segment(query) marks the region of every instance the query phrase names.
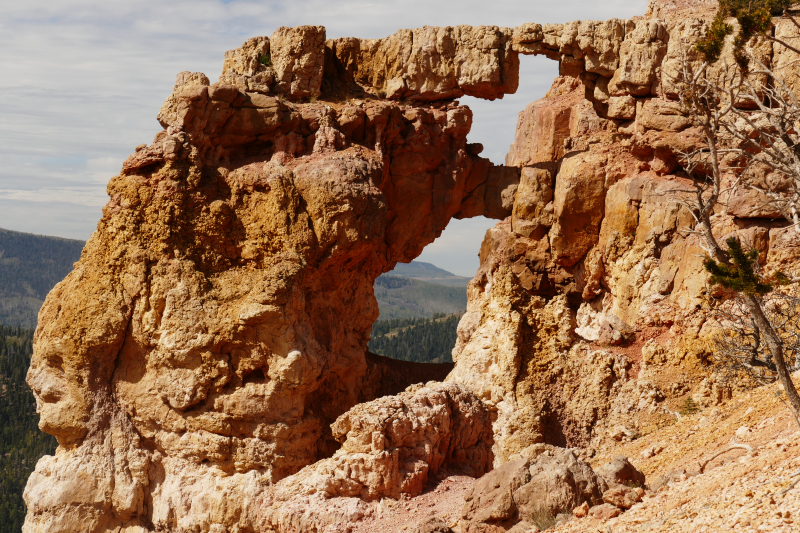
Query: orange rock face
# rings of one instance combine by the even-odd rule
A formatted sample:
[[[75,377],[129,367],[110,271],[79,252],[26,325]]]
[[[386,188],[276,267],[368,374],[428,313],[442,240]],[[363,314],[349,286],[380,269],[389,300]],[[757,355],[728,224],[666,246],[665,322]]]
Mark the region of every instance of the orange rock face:
[[[271,484],[331,454],[339,447],[329,425],[354,405],[419,381],[421,373],[366,356],[366,343],[378,310],[372,290],[375,277],[418,255],[455,216],[510,216],[519,169],[498,167],[472,154],[466,143],[472,112],[455,102],[395,103],[359,94],[304,104],[296,99],[320,94],[324,28],[279,29],[271,39],[254,39],[227,55],[222,82],[211,85],[203,74],[182,73],[158,116],[165,129],[146,147],[131,155],[107,187],[111,198],[77,268],[54,291],[42,313],[29,380],[38,399],[43,429],[56,436],[67,456],[59,456],[34,478],[40,487],[65,492],[69,477],[82,472],[98,485],[97,493],[83,493],[77,501],[32,500],[29,531],[95,531],[123,523],[140,523],[143,516],[167,527],[175,511],[175,490],[153,485],[153,474],[185,486],[188,472],[257,477]],[[392,486],[389,493],[423,486],[427,478],[427,466],[412,485]],[[444,373],[430,372],[422,379],[443,378]],[[476,465],[474,475],[489,467]]]
[[[688,232],[694,221],[680,200],[691,192],[676,155],[700,145],[700,135],[682,111],[663,73],[675,67],[674,39],[700,37],[708,14],[686,18],[682,5],[652,2],[647,19],[502,27],[424,27],[377,40],[326,39],[322,26],[283,28],[226,53],[220,82],[212,84],[204,74],[183,72],[157,117],[164,128],[150,145],[132,154],[108,186],[109,202],[74,271],[50,293],[40,315],[28,381],[36,396],[42,429],[59,438],[57,455],[41,459],[26,488],[26,532],[328,532],[376,511],[379,499],[419,493],[436,472],[451,470],[479,476],[539,444],[590,448],[637,433],[627,425],[636,413],[660,410],[659,365],[698,368],[706,354],[704,317],[696,311],[706,291],[699,240]],[[499,220],[481,244],[481,267],[468,289],[469,306],[459,326],[453,368],[422,369],[367,355],[367,340],[378,310],[372,287],[376,276],[416,257],[454,219],[482,215]],[[559,61],[561,74],[546,97],[521,112],[514,140],[503,167],[478,156],[479,146],[467,142],[473,113],[453,99],[466,94],[494,100],[517,90],[519,54],[541,54]],[[736,232],[787,273],[796,265],[797,240],[781,222],[765,221],[756,198],[732,192],[729,210],[714,217],[720,236]],[[641,363],[607,345],[635,344],[644,330],[652,332]],[[723,396],[722,386],[706,380],[702,402]],[[565,498],[559,509],[568,512],[587,498]],[[587,512],[608,515],[605,504]]]

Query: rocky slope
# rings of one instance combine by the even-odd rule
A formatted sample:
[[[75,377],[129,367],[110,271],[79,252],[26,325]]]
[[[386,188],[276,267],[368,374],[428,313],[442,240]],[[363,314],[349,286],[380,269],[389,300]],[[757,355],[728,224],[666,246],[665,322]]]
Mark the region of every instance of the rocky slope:
[[[638,533],[644,531],[694,532],[765,531],[788,533],[797,530],[797,510],[800,506],[800,485],[791,485],[800,479],[800,432],[772,386],[741,394],[681,419],[632,441],[621,443],[599,454],[589,462],[598,472],[617,454],[626,455],[648,478],[648,487],[641,499],[624,512],[615,506],[598,505],[586,512],[566,513],[558,517],[543,517],[542,525],[551,524],[551,531],[568,533],[605,532]],[[433,484],[422,495],[399,500],[386,499],[352,524],[354,533],[379,533],[385,531],[435,532],[466,529],[475,524],[461,521],[473,508],[471,494],[492,475],[496,481],[501,468],[478,480],[460,475],[451,475]],[[750,446],[752,450],[729,447],[732,441]],[[533,523],[515,531],[535,531]]]
[[[766,531],[788,533],[797,530],[797,511],[800,507],[800,487],[793,485],[800,477],[800,431],[779,396],[780,387],[773,385],[742,393],[692,415],[683,417],[675,423],[598,456],[592,463],[602,464],[610,459],[610,453],[626,454],[649,477],[649,489],[642,501],[616,517],[587,517],[562,524],[556,531],[574,533],[611,528],[614,532],[666,531],[687,533],[699,531]],[[740,448],[730,448],[732,443],[745,444]],[[800,376],[795,375],[795,383],[800,385]]]
[[[283,28],[226,53],[220,82],[212,84],[204,74],[183,72],[157,117],[165,129],[129,157],[108,186],[110,200],[74,271],[50,293],[42,309],[28,381],[37,397],[42,429],[58,437],[58,453],[40,461],[26,488],[26,532],[343,532],[388,500],[418,495],[433,480],[455,473],[474,477],[523,461],[514,494],[529,486],[527,502],[568,473],[583,480],[544,511],[555,513],[590,504],[612,514],[642,495],[602,484],[585,460],[626,440],[674,421],[667,406],[691,394],[704,406],[723,401],[734,392],[706,371],[708,326],[700,306],[706,288],[698,243],[690,233],[693,218],[678,201],[688,189],[675,155],[700,143],[697,132],[676,103],[669,75],[676,67],[681,46],[700,38],[708,19],[707,2],[697,2],[690,17],[681,5],[652,3],[646,18],[498,28],[466,26],[404,30],[382,40],[326,39],[323,27]],[[452,219],[480,215],[500,220],[484,240],[453,356],[455,367],[443,382],[419,384],[420,372],[367,356],[368,333],[379,312],[372,288],[376,277],[415,257]],[[519,54],[543,54],[560,62],[560,75],[547,97],[525,108],[504,167],[480,158],[481,145],[467,142],[472,112],[453,99],[465,94],[493,100],[517,89]],[[796,237],[753,197],[738,193],[714,219],[718,234],[737,232],[761,251],[767,264],[796,271]],[[516,514],[466,516],[461,531],[504,531],[540,508],[518,504]],[[766,61],[786,61],[792,54],[762,42],[756,49]]]

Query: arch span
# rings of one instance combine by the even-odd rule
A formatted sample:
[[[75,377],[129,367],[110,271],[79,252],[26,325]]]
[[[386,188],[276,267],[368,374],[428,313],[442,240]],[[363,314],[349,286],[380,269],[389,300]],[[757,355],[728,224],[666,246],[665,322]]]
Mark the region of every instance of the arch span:
[[[183,72],[157,117],[165,129],[128,158],[109,184],[110,201],[75,270],[51,292],[42,308],[29,378],[41,412],[41,427],[58,438],[62,453],[40,462],[28,485],[26,531],[103,531],[126,527],[163,531],[253,531],[276,496],[264,488],[331,454],[353,429],[358,435],[350,451],[381,456],[379,477],[352,466],[303,479],[309,493],[372,497],[419,489],[427,475],[451,460],[469,464],[476,476],[492,466],[490,415],[478,397],[491,401],[492,386],[475,382],[477,394],[452,383],[441,385],[429,398],[406,396],[387,407],[396,412],[434,411],[441,426],[464,428],[436,435],[391,449],[383,436],[365,431],[377,423],[370,413],[337,418],[377,388],[371,379],[387,379],[387,371],[372,371],[365,356],[369,331],[378,313],[371,286],[378,275],[416,257],[452,219],[479,216],[510,220],[489,237],[487,252],[506,257],[515,211],[531,224],[517,228],[525,238],[539,237],[549,219],[572,230],[590,214],[540,210],[555,174],[519,151],[519,160],[502,167],[480,157],[480,145],[467,143],[472,111],[452,100],[464,94],[493,99],[517,90],[518,54],[543,54],[559,61],[566,95],[588,96],[598,119],[631,119],[637,108],[632,99],[654,91],[656,65],[666,54],[666,33],[662,21],[613,21],[540,26],[426,28],[404,31],[382,40],[326,39],[323,27],[280,28],[271,38],[259,37],[226,54],[220,81],[212,84],[204,74]],[[557,260],[564,269],[578,265],[592,243],[561,240]],[[564,156],[569,135],[552,137],[561,120],[540,107],[531,111],[550,119],[551,155]],[[570,313],[563,297],[541,317],[552,322]],[[545,278],[521,263],[518,274],[531,286]],[[580,155],[571,169],[572,183],[593,163]],[[527,196],[530,205],[514,204],[522,185],[543,194]],[[574,293],[579,287],[559,270],[551,277]]]

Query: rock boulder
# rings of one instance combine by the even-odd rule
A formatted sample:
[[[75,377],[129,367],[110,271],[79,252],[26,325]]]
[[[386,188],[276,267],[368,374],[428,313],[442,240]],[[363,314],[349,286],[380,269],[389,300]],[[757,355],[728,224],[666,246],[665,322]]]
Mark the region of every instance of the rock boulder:
[[[602,503],[602,495],[606,487],[604,481],[596,476],[589,465],[576,458],[572,451],[547,445],[535,445],[524,450],[519,457],[506,463],[480,479],[467,496],[461,523],[462,531],[483,531],[487,526],[508,529],[520,522],[536,525],[542,529],[559,514],[568,513],[585,502],[594,505]]]

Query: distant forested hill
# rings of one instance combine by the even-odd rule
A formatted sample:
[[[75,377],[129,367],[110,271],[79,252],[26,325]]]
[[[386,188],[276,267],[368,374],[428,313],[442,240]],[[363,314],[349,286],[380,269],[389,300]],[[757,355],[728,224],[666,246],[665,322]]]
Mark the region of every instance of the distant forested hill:
[[[448,315],[437,314],[430,318],[421,318],[380,320],[374,324],[368,348],[374,353],[395,359],[415,362],[430,363],[439,363],[452,362],[451,352],[455,345],[457,325],[463,313]]]
[[[85,242],[81,241],[36,235],[0,229],[0,324],[35,328],[38,312],[48,292],[72,270],[74,262],[78,260]]]
[[[0,326],[0,412],[0,533],[20,533],[26,512],[21,496],[28,478],[40,456],[54,454],[56,443],[55,438],[38,430],[38,416],[35,411],[35,401],[31,391],[25,382],[25,378],[32,353],[33,330]]]
[[[398,264],[394,270],[379,277],[375,282],[374,288],[380,311],[379,319],[373,326],[368,348],[374,353],[395,359],[426,363],[443,363],[452,362],[451,352],[455,345],[457,325],[466,308],[467,302],[466,287],[470,278],[456,276],[429,263],[414,261],[407,264]]]
[[[420,281],[415,279],[390,276],[381,276],[376,281],[374,286],[376,299],[379,305],[380,314],[379,321],[400,318],[430,317],[438,313],[450,314],[465,311],[467,302],[466,287],[451,287]]]

